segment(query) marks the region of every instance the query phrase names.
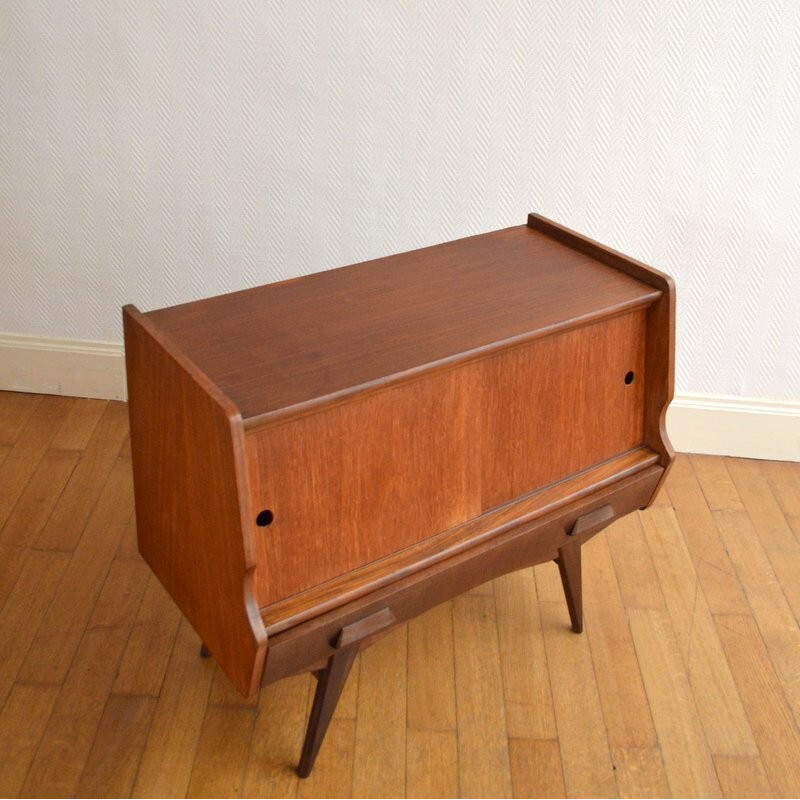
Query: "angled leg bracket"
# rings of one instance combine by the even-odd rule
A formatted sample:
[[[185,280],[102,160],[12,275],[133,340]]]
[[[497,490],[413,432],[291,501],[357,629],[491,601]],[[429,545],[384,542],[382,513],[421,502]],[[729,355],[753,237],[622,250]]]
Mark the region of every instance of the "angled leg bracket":
[[[567,533],[573,539],[559,549],[556,559],[567,603],[573,632],[581,633],[583,629],[581,559],[581,546],[584,541],[613,521],[615,514],[612,505],[604,505],[578,518]]]
[[[336,651],[329,659],[326,667],[319,672],[317,685],[302,752],[297,771],[300,777],[308,777],[312,769],[354,660],[364,640],[392,626],[396,619],[387,607],[345,627],[341,630],[333,646]]]

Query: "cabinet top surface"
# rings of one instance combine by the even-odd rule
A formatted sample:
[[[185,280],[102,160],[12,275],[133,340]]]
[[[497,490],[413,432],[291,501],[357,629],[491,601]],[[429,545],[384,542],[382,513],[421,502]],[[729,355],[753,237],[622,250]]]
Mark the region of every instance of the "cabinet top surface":
[[[529,226],[520,226],[151,312],[146,316],[236,404],[245,420],[311,404],[382,382],[390,378],[518,340],[523,340],[652,302],[660,291]]]

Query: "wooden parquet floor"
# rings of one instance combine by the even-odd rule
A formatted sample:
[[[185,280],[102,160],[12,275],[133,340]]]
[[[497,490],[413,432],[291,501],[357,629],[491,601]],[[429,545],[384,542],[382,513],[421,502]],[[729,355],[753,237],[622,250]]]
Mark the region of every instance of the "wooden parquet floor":
[[[314,679],[306,675],[281,681],[249,699],[240,698],[213,662],[198,657],[199,641],[136,552],[126,408],[122,403],[0,392],[0,796],[412,796],[795,797],[800,790],[800,464],[682,455],[654,507],[620,521],[586,545],[584,556],[585,634],[572,634],[555,564],[546,564],[497,579],[402,626],[359,656],[314,771],[304,782],[294,776]]]

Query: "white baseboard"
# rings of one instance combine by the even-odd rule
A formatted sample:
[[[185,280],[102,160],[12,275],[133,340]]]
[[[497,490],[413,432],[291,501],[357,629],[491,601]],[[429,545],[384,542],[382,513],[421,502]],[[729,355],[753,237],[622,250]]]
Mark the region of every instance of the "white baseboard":
[[[735,397],[683,393],[676,396],[667,414],[667,430],[676,451],[767,459],[800,461],[800,402],[759,400]],[[45,338],[12,334],[0,334],[0,390],[20,391],[122,400],[126,398],[123,344]]]
[[[48,338],[13,334],[0,334],[0,390],[7,390],[120,400],[126,399],[124,349],[122,344]]]
[[[676,396],[667,412],[667,429],[675,451],[800,462],[800,401],[774,401],[715,395],[702,395],[685,393]]]

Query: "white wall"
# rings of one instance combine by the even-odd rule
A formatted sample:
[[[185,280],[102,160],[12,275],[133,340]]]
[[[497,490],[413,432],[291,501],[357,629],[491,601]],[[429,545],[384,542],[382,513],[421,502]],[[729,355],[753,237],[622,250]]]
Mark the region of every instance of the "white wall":
[[[800,2],[644,2],[640,0],[525,2],[244,2],[42,2],[2,0],[0,9],[0,332],[114,342],[121,339],[119,306],[128,301],[148,309],[515,224],[533,209],[675,275],[679,291],[677,391],[790,401],[800,394]]]

